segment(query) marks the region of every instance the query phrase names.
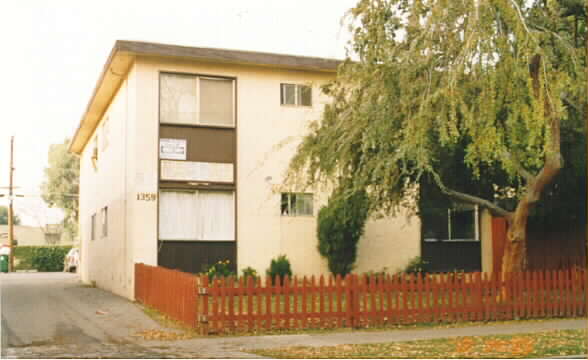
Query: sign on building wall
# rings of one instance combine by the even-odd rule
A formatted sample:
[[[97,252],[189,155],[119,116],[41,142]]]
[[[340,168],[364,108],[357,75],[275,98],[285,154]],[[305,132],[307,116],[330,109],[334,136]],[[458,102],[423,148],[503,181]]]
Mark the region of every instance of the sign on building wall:
[[[161,160],[161,180],[191,181],[222,182],[233,183],[233,164],[221,163],[179,161],[178,161]]]
[[[187,139],[178,139],[160,138],[160,159],[182,160],[186,160],[187,152]]]

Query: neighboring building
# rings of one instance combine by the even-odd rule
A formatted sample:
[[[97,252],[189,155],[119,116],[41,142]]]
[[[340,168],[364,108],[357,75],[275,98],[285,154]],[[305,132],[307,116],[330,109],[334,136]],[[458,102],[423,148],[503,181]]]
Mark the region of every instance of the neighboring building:
[[[64,234],[61,224],[49,224],[44,227],[19,225],[14,225],[14,236],[17,246],[38,246],[61,245],[72,245],[73,241]],[[8,225],[0,225],[0,240],[2,244],[8,244]]]
[[[117,40],[70,145],[70,151],[80,155],[80,201],[81,275],[83,281],[95,281],[98,286],[133,299],[134,264],[139,262],[194,272],[200,272],[204,265],[227,259],[241,269],[250,265],[263,275],[273,257],[287,254],[296,275],[328,274],[326,263],[317,252],[316,216],[327,195],[322,193],[285,193],[281,187],[283,175],[309,122],[320,117],[324,104],[330,100],[320,93],[320,86],[335,77],[338,60],[240,51],[187,47]],[[411,258],[420,255],[420,221],[402,217],[369,221],[358,249],[357,272],[403,268]]]

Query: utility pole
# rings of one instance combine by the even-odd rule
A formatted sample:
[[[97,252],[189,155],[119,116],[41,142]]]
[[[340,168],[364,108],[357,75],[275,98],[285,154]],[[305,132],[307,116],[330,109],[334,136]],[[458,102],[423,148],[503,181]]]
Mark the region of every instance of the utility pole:
[[[11,136],[10,147],[10,159],[9,182],[9,199],[8,222],[8,231],[9,251],[10,249],[9,258],[9,272],[14,272],[14,253],[13,249],[14,235],[14,230],[13,199],[13,173],[14,169],[13,162],[14,136]]]

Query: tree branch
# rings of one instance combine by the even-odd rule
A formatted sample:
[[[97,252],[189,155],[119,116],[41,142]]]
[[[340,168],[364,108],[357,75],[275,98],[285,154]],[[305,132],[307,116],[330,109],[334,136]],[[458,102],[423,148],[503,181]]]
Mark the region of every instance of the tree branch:
[[[496,215],[504,217],[508,217],[512,214],[494,203],[482,198],[468,194],[445,188],[441,190],[447,195],[459,201],[479,205],[486,208]]]
[[[479,205],[486,208],[496,215],[509,218],[513,214],[490,201],[485,199],[472,195],[460,192],[447,188],[442,182],[440,178],[436,172],[432,172],[433,179],[439,187],[443,193],[459,201]]]

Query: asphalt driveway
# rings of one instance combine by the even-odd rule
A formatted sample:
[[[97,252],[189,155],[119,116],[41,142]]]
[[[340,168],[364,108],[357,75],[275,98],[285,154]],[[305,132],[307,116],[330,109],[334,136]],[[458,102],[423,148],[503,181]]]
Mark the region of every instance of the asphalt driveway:
[[[1,289],[2,348],[48,345],[111,343],[123,343],[132,341],[134,333],[147,329],[160,329],[159,325],[143,313],[139,307],[127,300],[100,289],[87,287],[81,284],[77,275],[66,273],[13,273],[0,275]]]

